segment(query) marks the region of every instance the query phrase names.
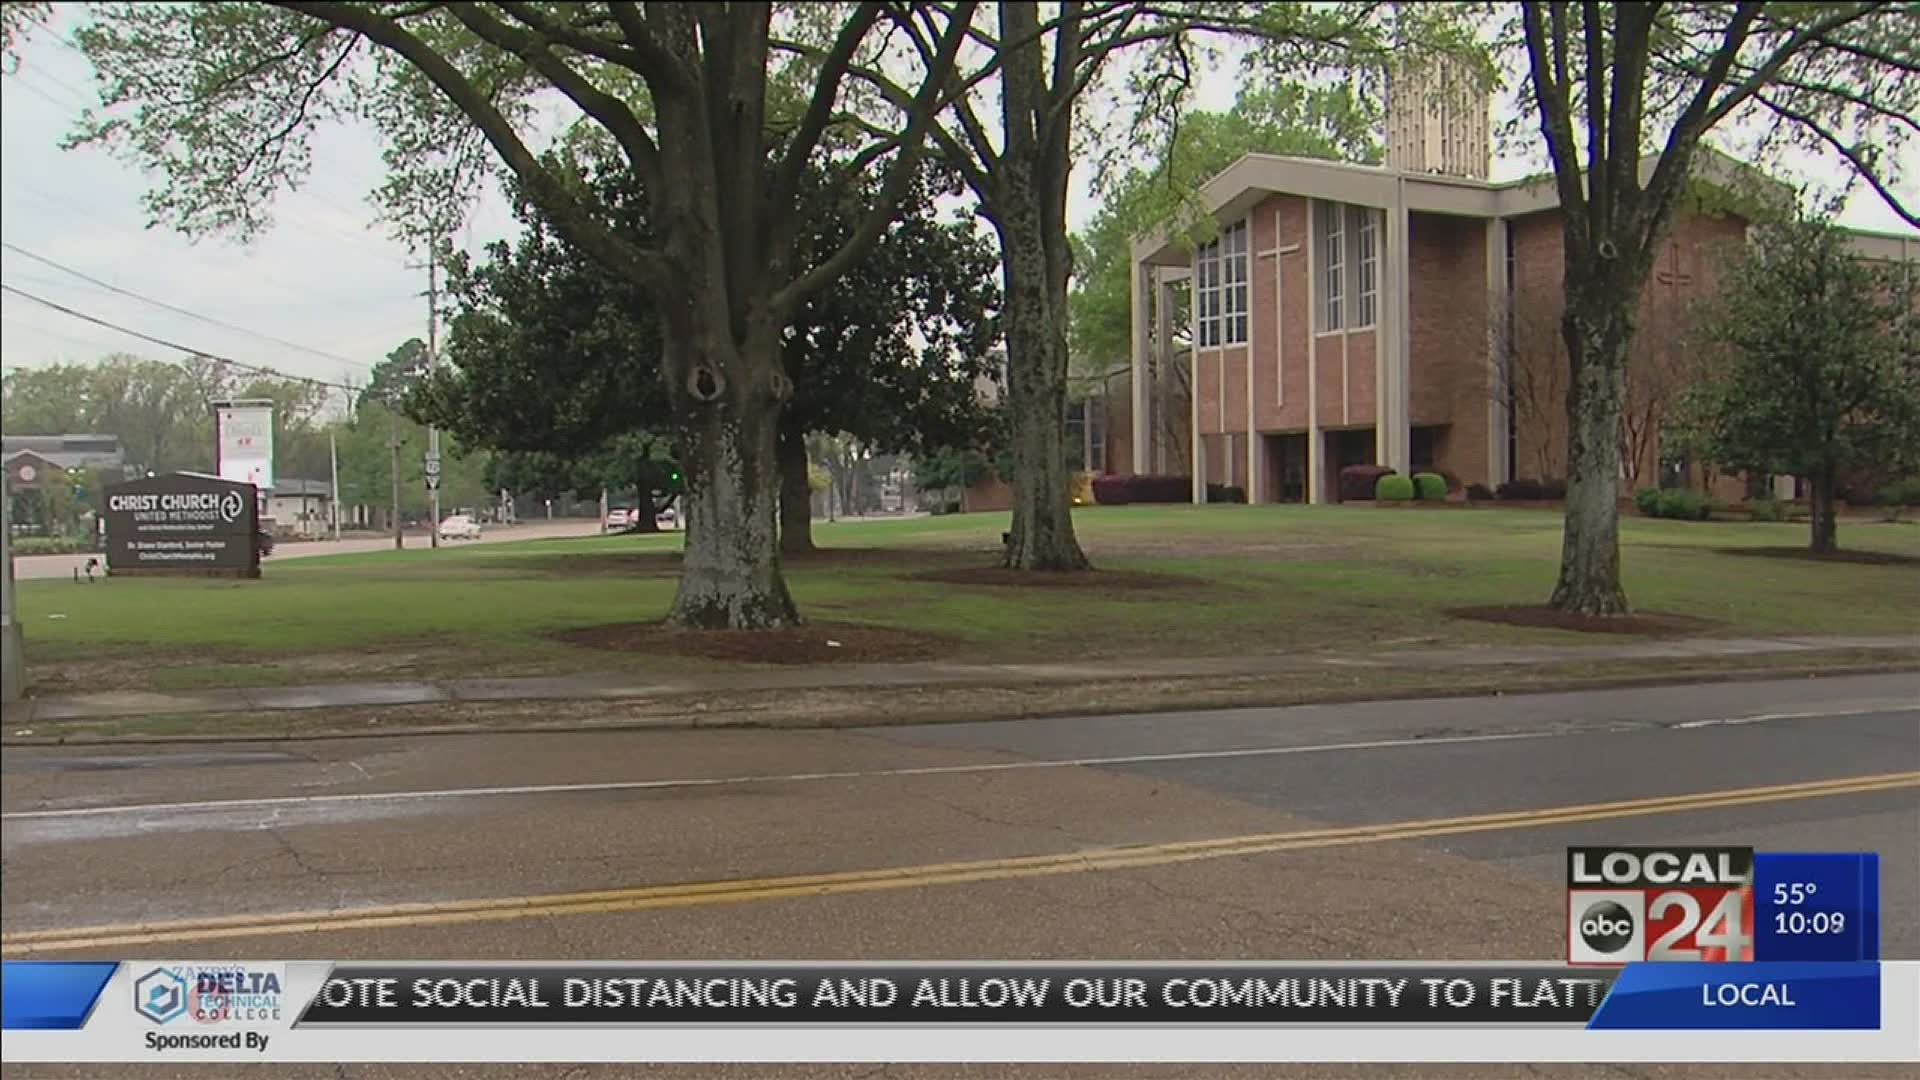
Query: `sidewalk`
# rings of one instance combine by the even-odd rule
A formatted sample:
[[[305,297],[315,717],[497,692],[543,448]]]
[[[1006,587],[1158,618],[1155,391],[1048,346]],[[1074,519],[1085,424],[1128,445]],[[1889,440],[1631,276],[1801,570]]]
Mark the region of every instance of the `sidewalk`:
[[[1330,668],[1437,669],[1644,659],[1661,660],[1777,654],[1790,661],[1793,654],[1827,650],[1887,650],[1889,660],[1908,661],[1920,655],[1920,634],[1904,636],[1681,639],[1573,646],[1480,646],[1378,650],[1362,653],[1306,653],[1180,658],[1130,658],[1121,666],[1110,660],[1069,663],[980,665],[931,663],[859,664],[668,676],[621,673],[326,684],[175,692],[107,691],[30,699],[5,708],[5,724],[12,726],[51,721],[152,715],[255,712],[365,706],[536,700],[625,700],[742,691],[1106,682],[1118,679],[1255,676]]]

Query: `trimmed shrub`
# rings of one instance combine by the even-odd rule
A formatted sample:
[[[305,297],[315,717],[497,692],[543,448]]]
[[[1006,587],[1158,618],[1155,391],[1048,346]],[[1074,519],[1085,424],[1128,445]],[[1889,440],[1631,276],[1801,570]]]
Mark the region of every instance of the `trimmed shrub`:
[[[67,554],[86,553],[94,550],[93,545],[84,539],[67,537],[19,536],[12,539],[11,548],[13,554],[22,556],[52,554]]]
[[[1882,486],[1874,495],[1874,504],[1881,506],[1894,506],[1909,507],[1920,506],[1920,476],[1916,476]]]
[[[1448,480],[1440,474],[1428,472],[1414,474],[1412,481],[1416,498],[1425,501],[1444,501],[1449,490]]]
[[[1177,503],[1190,501],[1192,496],[1192,477],[1181,475],[1119,474],[1096,477],[1091,484],[1095,501],[1101,505],[1124,505],[1132,503]]]
[[[1635,504],[1646,516],[1679,520],[1706,521],[1714,508],[1710,500],[1694,492],[1682,489],[1643,489],[1635,495]]]
[[[1752,521],[1759,522],[1784,522],[1789,520],[1790,504],[1771,498],[1749,500],[1748,505],[1749,514]]]
[[[1495,498],[1494,491],[1483,484],[1476,483],[1468,486],[1467,494],[1469,501],[1489,501]]]
[[[1339,497],[1343,502],[1374,499],[1378,481],[1383,476],[1396,474],[1396,470],[1391,467],[1373,464],[1347,466],[1341,469],[1339,476]]]
[[[1247,501],[1245,489],[1240,486],[1226,485],[1210,483],[1206,486],[1208,503],[1234,503],[1243,504]]]
[[[1518,501],[1541,500],[1557,500],[1565,498],[1566,490],[1564,480],[1545,480],[1517,479],[1500,485],[1496,492],[1496,497],[1502,500]]]
[[[1387,474],[1378,479],[1374,496],[1377,501],[1394,502],[1409,501],[1415,497],[1415,481],[1411,478],[1396,474]]]

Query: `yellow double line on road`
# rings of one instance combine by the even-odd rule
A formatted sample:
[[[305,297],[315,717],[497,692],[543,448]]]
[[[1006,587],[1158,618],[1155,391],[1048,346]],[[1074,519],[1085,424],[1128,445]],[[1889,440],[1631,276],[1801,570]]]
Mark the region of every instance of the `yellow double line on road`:
[[[537,917],[641,911],[975,883],[1096,871],[1154,867],[1193,861],[1559,825],[1920,787],[1920,770],[1672,796],[1362,826],[1247,835],[1052,854],[821,873],[528,896],[432,902],[31,931],[0,935],[0,954],[15,956],[67,951],[309,933],[442,926]]]

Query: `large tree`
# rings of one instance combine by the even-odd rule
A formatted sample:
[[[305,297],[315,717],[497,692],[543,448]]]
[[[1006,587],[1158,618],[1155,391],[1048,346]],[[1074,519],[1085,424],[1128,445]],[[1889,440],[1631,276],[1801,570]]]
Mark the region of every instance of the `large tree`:
[[[841,80],[886,18],[883,3],[860,3],[824,36],[830,42],[816,61],[781,68],[803,106],[781,123],[768,123],[772,5],[745,3],[289,3],[208,5],[102,4],[75,37],[97,68],[104,111],[81,127],[79,139],[106,143],[162,176],[148,203],[155,216],[189,231],[254,231],[264,226],[270,197],[306,176],[311,135],[323,119],[369,119],[383,131],[395,177],[381,193],[426,212],[436,231],[446,226],[438,210],[477,177],[475,151],[488,152],[567,237],[613,274],[646,291],[660,312],[673,431],[688,465],[686,560],[669,620],[688,627],[773,627],[798,618],[775,549],[775,422],[793,386],[781,363],[780,336],[802,304],[861,260],[883,231],[911,177],[974,3],[957,3],[953,25],[932,44],[909,96],[848,159],[855,173],[889,161],[879,203],[832,258],[801,271],[795,260],[800,178],[838,116]],[[536,153],[544,100],[562,100],[579,118],[575,125],[616,148],[648,193],[649,236],[613,231],[588,190]]]
[[[1873,264],[1862,259],[1845,234],[1822,218],[1771,224],[1757,232],[1746,255],[1732,265],[1706,334],[1723,351],[1722,366],[1695,388],[1694,408],[1708,456],[1725,469],[1806,477],[1811,487],[1811,551],[1828,554],[1837,546],[1835,504],[1837,485],[1848,471],[1863,466],[1896,471],[1920,468],[1920,308],[1916,308],[1916,265]]]
[[[893,20],[921,58],[931,57],[955,26],[964,28],[977,69],[961,63],[952,74],[951,106],[932,134],[943,156],[962,171],[1000,240],[1006,297],[1007,380],[1015,469],[1012,526],[1002,561],[1011,568],[1074,571],[1090,566],[1072,528],[1070,479],[1063,427],[1068,383],[1068,287],[1073,260],[1065,213],[1071,174],[1089,133],[1079,127],[1080,101],[1111,67],[1125,72],[1127,104],[1112,111],[1132,123],[1125,142],[1174,123],[1191,89],[1196,68],[1217,58],[1199,55],[1203,41],[1226,36],[1258,43],[1254,78],[1308,78],[1335,63],[1371,64],[1383,58],[1388,40],[1398,30],[1403,49],[1425,48],[1428,29],[1445,25],[1454,15],[1445,4],[1384,7],[1370,3],[1170,3],[1072,0],[1055,5],[1011,1],[997,5],[997,20],[975,19],[973,12],[940,2],[911,4]],[[852,71],[896,109],[910,100],[910,90],[877,69],[855,65]],[[1144,50],[1131,70],[1110,63],[1135,48]],[[788,44],[804,55],[824,56],[820,49]]]
[[[1891,172],[1920,105],[1920,6],[1912,3],[1529,3],[1521,4],[1516,36],[1526,56],[1528,100],[1547,148],[1563,221],[1565,303],[1561,329],[1569,363],[1568,486],[1561,568],[1550,603],[1561,610],[1593,615],[1625,614],[1629,607],[1620,579],[1617,500],[1626,376],[1644,287],[1706,134],[1746,122],[1760,134],[1759,149],[1789,145],[1830,154],[1863,177],[1910,221],[1920,222],[1891,192]]]
[[[942,213],[939,203],[956,193],[957,181],[945,170],[923,164],[897,205],[896,216],[864,259],[835,285],[804,302],[782,334],[782,362],[795,387],[779,418],[780,545],[789,554],[812,549],[807,437],[812,432],[847,433],[872,450],[903,451],[968,438],[985,416],[975,391],[997,333],[994,252],[969,223]],[[660,316],[647,294],[602,272],[591,257],[552,228],[537,207],[522,199],[515,208],[525,228],[516,245],[495,244],[483,265],[455,261],[453,278],[462,306],[449,339],[452,362],[414,401],[415,412],[495,447],[593,454],[610,438],[642,429],[670,431],[669,407],[659,377],[665,366]],[[830,166],[809,169],[801,182],[797,266],[812,267],[834,257],[882,196],[883,177],[873,172],[852,176]],[[647,198],[630,172],[609,163],[584,170],[584,179],[625,229],[648,232]]]

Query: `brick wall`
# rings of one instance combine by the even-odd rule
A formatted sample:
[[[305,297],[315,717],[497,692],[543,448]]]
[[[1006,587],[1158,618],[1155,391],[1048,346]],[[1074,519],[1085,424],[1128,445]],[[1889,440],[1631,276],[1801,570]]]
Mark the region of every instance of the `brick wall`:
[[[1298,196],[1276,195],[1268,197],[1254,209],[1254,263],[1251,304],[1254,320],[1254,342],[1256,349],[1256,427],[1268,431],[1305,429],[1308,417],[1308,381],[1306,357],[1309,328],[1308,290],[1307,199]],[[1259,251],[1294,245],[1299,249],[1288,254],[1258,258]],[[1280,273],[1280,319],[1275,318],[1275,272]],[[1273,376],[1277,364],[1282,386],[1276,389]]]
[[[1434,467],[1458,476],[1464,483],[1491,482],[1486,448],[1491,375],[1487,360],[1489,315],[1486,282],[1486,222],[1481,219],[1414,213],[1409,219],[1409,305],[1410,361],[1409,415],[1413,426],[1447,425],[1435,438]]]
[[[1559,330],[1564,275],[1561,221],[1555,210],[1520,218],[1513,223],[1515,258],[1515,343],[1524,356],[1518,363],[1532,366],[1544,391],[1536,403],[1519,402],[1516,475],[1565,477],[1565,353]],[[1637,315],[1638,329],[1629,368],[1629,381],[1641,380],[1628,399],[1668,400],[1679,388],[1676,369],[1693,347],[1684,337],[1689,308],[1713,296],[1720,260],[1743,241],[1746,225],[1740,218],[1679,214],[1658,254]],[[1652,486],[1657,483],[1658,439],[1649,439],[1639,456],[1638,475],[1632,486]],[[1650,423],[1657,430],[1659,420],[1657,407]]]

